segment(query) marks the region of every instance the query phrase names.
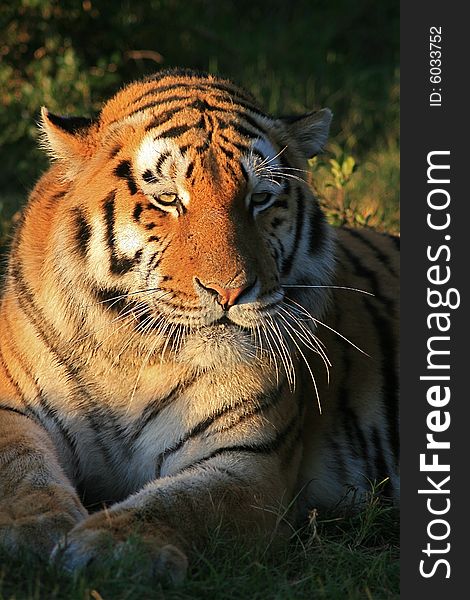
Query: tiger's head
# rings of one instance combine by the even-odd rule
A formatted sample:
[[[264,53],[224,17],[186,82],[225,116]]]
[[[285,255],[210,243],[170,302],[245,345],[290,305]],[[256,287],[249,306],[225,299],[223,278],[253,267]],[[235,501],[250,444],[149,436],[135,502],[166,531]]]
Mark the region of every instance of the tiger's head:
[[[322,214],[306,180],[306,160],[321,151],[327,139],[331,115],[328,108],[299,117],[273,118],[265,114],[251,95],[227,81],[210,75],[184,71],[168,71],[124,87],[103,108],[97,120],[59,117],[42,109],[42,126],[46,146],[55,159],[58,176],[68,185],[63,219],[70,221],[67,236],[81,262],[75,278],[101,298],[127,298],[118,305],[137,321],[142,333],[178,337],[178,345],[169,345],[181,358],[205,367],[218,361],[242,361],[253,355],[253,347],[269,341],[268,327],[288,328],[289,312],[285,300],[289,284],[311,283],[320,286],[329,282],[332,268],[330,236]],[[326,297],[320,289],[312,292],[309,310],[320,314]],[[68,246],[58,240],[57,246],[64,249]]]

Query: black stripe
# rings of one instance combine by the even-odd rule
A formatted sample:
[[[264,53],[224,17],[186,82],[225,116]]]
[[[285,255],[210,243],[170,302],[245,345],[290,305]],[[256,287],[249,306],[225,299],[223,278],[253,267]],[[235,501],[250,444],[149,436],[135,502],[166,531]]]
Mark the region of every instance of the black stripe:
[[[185,175],[185,178],[188,179],[190,178],[193,172],[195,165],[194,161],[191,161],[188,165]]]
[[[214,125],[214,120],[210,115],[204,114],[201,118],[199,124],[200,128],[204,129],[207,132],[209,144],[210,143],[212,142]]]
[[[286,427],[282,430],[273,438],[265,442],[258,444],[235,445],[223,447],[216,450],[204,457],[199,459],[191,464],[184,467],[183,471],[193,468],[224,454],[237,453],[245,453],[263,455],[269,455],[281,448],[288,438],[290,433],[294,430],[299,420],[299,416],[296,412],[296,414]]]
[[[168,247],[169,247],[170,243],[168,241],[167,245],[155,252],[150,258],[148,262],[146,280],[147,284],[153,271],[158,267],[162,260],[164,254]]]
[[[153,270],[157,267],[161,259],[161,250],[159,250],[154,253],[153,254],[150,259],[148,265],[148,270],[149,276]]]
[[[142,307],[138,306],[139,310],[134,316],[136,322],[137,320],[137,326],[134,322],[134,331],[141,333],[149,333],[150,330],[156,329],[158,330],[159,325],[156,321],[154,313],[149,310],[143,311]]]
[[[12,407],[2,404],[0,404],[0,410],[2,410],[15,413],[28,419],[30,419],[30,415],[27,414],[27,413]]]
[[[86,392],[83,390],[78,382],[80,370],[76,364],[76,362],[72,363],[66,360],[64,356],[57,349],[50,337],[50,332],[54,330],[52,325],[46,321],[42,311],[36,304],[33,296],[27,285],[24,281],[18,267],[14,273],[14,280],[19,290],[18,300],[21,308],[37,332],[39,337],[56,361],[64,370],[68,377],[68,381],[73,381],[74,386],[85,398],[90,399]],[[106,459],[107,452],[99,440],[96,440]],[[46,325],[46,330],[43,329],[41,325]]]
[[[134,443],[139,438],[146,426],[156,418],[164,408],[168,406],[189,388],[193,385],[197,378],[193,376],[185,381],[179,383],[171,389],[171,391],[162,398],[155,399],[147,404],[144,410],[133,428],[133,431],[130,437],[131,443]]]
[[[200,155],[204,153],[209,147],[210,146],[210,142],[209,139],[206,139],[201,145],[193,147],[193,149],[196,153]]]
[[[364,305],[364,313],[373,319],[374,329],[378,337],[381,350],[381,360],[380,364],[382,384],[380,392],[386,412],[386,418],[392,450],[397,464],[399,459],[398,403],[398,395],[399,383],[396,371],[396,343],[389,320],[382,317],[377,309],[376,300],[368,298],[360,298]],[[362,271],[363,267],[354,256],[347,254],[355,266],[356,270]],[[343,388],[343,404],[348,414],[347,393],[347,383]],[[349,352],[345,347],[343,354],[346,365],[350,363]],[[373,278],[368,272],[367,277]],[[342,244],[339,245],[346,251]],[[387,305],[387,313],[390,310]],[[378,287],[375,282],[374,288]]]
[[[29,368],[26,367],[17,354],[10,347],[10,350],[23,371],[30,381],[36,392],[36,398],[39,402],[40,406],[44,409],[46,405],[46,402],[43,397],[42,391],[38,385],[36,378]],[[58,417],[50,417],[56,425],[61,435],[70,449],[74,466],[73,472],[76,473],[76,461],[75,452],[76,448],[75,443],[71,440],[67,430],[65,429],[57,418]],[[39,425],[47,430],[48,430],[46,426],[31,405],[27,401],[23,394],[19,393],[25,406],[26,406],[27,412],[16,411],[16,412],[32,419]],[[0,360],[6,371],[8,376],[11,376],[5,363],[3,355],[0,348]],[[5,320],[5,325],[7,325],[7,320]],[[48,409],[48,413],[51,413],[50,409]]]
[[[132,171],[131,164],[129,160],[123,160],[116,166],[114,170],[114,174],[118,177],[126,181],[129,191],[131,195],[135,195],[138,190]]]
[[[85,117],[69,116],[56,115],[49,112],[47,116],[48,120],[50,121],[57,127],[64,131],[74,134],[80,133],[82,131],[87,129],[96,122],[94,119]]]
[[[375,427],[372,431],[372,441],[376,450],[375,454],[376,476],[376,482],[378,483],[387,478],[388,478],[381,491],[387,496],[393,497],[393,489],[392,476],[387,465],[381,437],[377,429]]]
[[[301,419],[298,429],[297,433],[292,437],[288,447],[285,448],[283,453],[282,468],[284,469],[288,469],[290,462],[301,452],[302,448],[302,440],[304,433],[303,425],[303,421]]]
[[[385,460],[384,453],[379,433],[376,427],[373,427],[371,431],[371,440],[375,449],[375,479],[383,479],[389,475],[388,468]]]
[[[55,344],[60,338],[58,333],[55,329],[52,324],[47,321],[41,308],[36,303],[32,292],[27,284],[24,280],[18,262],[12,266],[11,274],[17,293],[17,299],[22,310],[31,323],[38,334],[38,336],[60,365],[62,361],[55,348]],[[51,339],[51,334],[53,334],[54,339]],[[45,327],[41,327],[44,323]]]
[[[7,376],[8,380],[15,389],[23,404],[26,408],[27,412],[24,413],[24,416],[32,416],[37,423],[42,426],[42,424],[35,412],[30,406],[25,396],[19,386],[19,382],[13,379],[13,377],[5,361],[3,353],[0,347],[0,362]],[[10,352],[36,391],[36,396],[40,397],[41,391],[37,384],[37,380],[21,359],[17,352],[10,345]],[[4,326],[7,326],[11,336],[12,333],[8,318],[5,316]]]
[[[111,273],[122,276],[127,273],[138,264],[141,258],[143,250],[141,249],[136,252],[133,258],[119,257],[117,254],[115,244],[115,235],[114,231],[115,225],[115,196],[116,192],[112,191],[105,199],[103,203],[107,235],[106,240],[110,255],[110,269]]]
[[[195,101],[188,105],[188,108],[193,108],[199,110],[200,112],[204,112],[209,111],[213,109],[213,106],[209,105],[207,101],[204,99],[197,98]]]
[[[50,198],[50,201],[53,203],[57,202],[60,200],[67,194],[68,190],[63,190],[53,194]]]
[[[279,388],[273,390],[267,396],[266,393],[258,395],[249,405],[249,400],[245,398],[233,405],[223,407],[215,411],[187,432],[172,446],[166,449],[163,454],[162,460],[166,460],[169,456],[182,448],[191,439],[202,434],[211,426],[216,422],[228,414],[248,404],[250,408],[239,415],[238,419],[229,426],[221,429],[218,433],[231,429],[243,421],[257,414],[278,404],[282,397],[282,393],[284,381]]]
[[[249,176],[247,172],[245,167],[241,161],[240,163],[240,167],[243,177],[247,183],[249,180]]]
[[[236,109],[238,108],[247,110],[263,119],[270,118],[269,116],[260,109],[240,98],[236,98],[231,102],[221,97],[216,97],[220,101],[229,104],[229,108],[218,107],[214,107],[214,110],[227,113],[235,113],[241,116],[249,123],[261,130],[267,135],[263,125],[255,121],[255,120],[243,110],[237,111]]]
[[[41,393],[39,393],[38,398],[40,407],[47,417],[53,422],[64,441],[69,448],[72,458],[73,466],[72,471],[75,478],[80,475],[79,458],[79,454],[77,446],[77,442],[61,419],[57,409],[49,405],[49,404]],[[47,429],[46,425],[43,426]]]
[[[288,203],[286,199],[278,199],[270,206],[283,209],[287,209],[288,207]]]
[[[323,246],[325,240],[326,226],[326,221],[323,213],[318,205],[316,205],[310,224],[309,239],[309,250],[311,255],[316,255]]]
[[[161,114],[156,116],[150,123],[146,125],[145,130],[147,132],[164,124],[170,120],[173,116],[183,110],[185,106],[180,106],[175,108],[167,110]],[[160,104],[160,102],[154,102],[139,109],[132,114],[136,113]]]
[[[122,313],[128,305],[126,298],[127,294],[125,291],[117,288],[92,288],[91,290],[92,294],[96,297],[99,303],[102,304],[105,311],[112,311],[118,314]]]
[[[150,169],[147,169],[142,175],[142,177],[146,183],[152,184],[150,183],[155,183],[156,179],[155,175],[153,173]]]
[[[7,379],[10,384],[14,389],[20,400],[25,404],[26,400],[17,380],[13,376],[4,358],[3,353],[0,346],[0,362],[5,372]],[[20,360],[20,364],[22,364]]]
[[[184,124],[185,125],[175,126],[170,128],[160,133],[154,138],[155,140],[167,138],[174,138],[178,137],[182,135],[186,132],[194,128],[194,125],[190,125]]]
[[[120,145],[116,145],[110,152],[109,154],[109,158],[111,159],[115,158],[122,148]]]
[[[267,159],[263,153],[258,149],[256,148],[252,148],[251,150],[251,154],[258,157],[259,158],[261,163],[264,163]]]
[[[276,263],[280,257],[281,263],[282,264],[285,254],[285,247],[281,240],[277,237],[276,233],[270,231],[269,235],[274,241],[274,243],[277,243],[278,251],[277,253],[276,251]]]
[[[88,252],[89,243],[91,238],[92,231],[90,223],[87,220],[82,210],[78,207],[73,210],[76,230],[75,239],[77,248],[81,256],[85,258],[87,256]]]
[[[229,128],[235,130],[241,137],[250,139],[251,140],[261,138],[265,135],[263,131],[257,130],[259,131],[253,131],[248,129],[239,123],[237,122],[231,121],[220,126],[220,129],[224,130]]]
[[[295,217],[295,230],[294,239],[290,253],[283,261],[282,270],[283,276],[286,277],[290,274],[294,261],[295,256],[298,250],[303,227],[304,214],[305,210],[303,193],[301,188],[297,187],[297,200],[296,205],[297,209]]]
[[[371,453],[367,438],[360,426],[358,416],[351,407],[346,389],[342,388],[339,396],[341,404],[342,420],[343,424],[349,443],[351,449],[355,457],[363,461],[365,469],[365,474],[369,479],[373,479],[375,475],[375,471],[373,462],[373,457]]]
[[[270,224],[273,229],[277,229],[280,226],[286,222],[286,221],[287,220],[276,217],[274,217]]]
[[[367,314],[371,316],[374,324],[375,330],[379,338],[381,350],[381,365],[382,387],[381,393],[387,417],[388,433],[389,440],[396,465],[398,465],[400,451],[399,428],[398,401],[399,382],[396,367],[396,343],[389,320],[384,318],[380,315],[374,302],[368,298],[362,298],[367,308]]]
[[[210,80],[205,84],[197,83],[197,80],[192,82],[176,82],[166,85],[158,85],[139,96],[134,102],[136,103],[148,96],[155,95],[155,103],[163,103],[181,99],[191,98],[191,95],[181,97],[177,95],[166,98],[157,98],[163,93],[172,90],[192,90],[205,91],[218,90],[230,94],[230,99],[223,96],[216,96],[215,99],[231,104],[231,101],[237,102],[242,106],[261,116],[266,115],[257,107],[255,103],[251,101],[250,96],[246,95],[236,86],[227,86]],[[218,108],[214,106],[214,111]]]
[[[164,104],[192,99],[190,95],[182,96],[178,94],[163,99],[153,100],[139,107],[137,107],[131,112],[126,115],[114,120],[109,123],[111,124],[126,119],[137,114],[161,105],[162,108]],[[160,117],[158,115],[154,118],[157,125],[150,124],[145,127],[147,131],[153,127],[158,126],[158,122],[160,121]],[[185,108],[186,105],[183,105],[177,108],[176,112]],[[144,95],[133,102],[137,104],[145,95]],[[159,124],[163,124],[162,122]]]
[[[233,159],[234,155],[234,153],[230,150],[221,145],[218,146],[218,147],[229,159]]]
[[[249,151],[250,147],[249,145],[242,144],[229,138],[229,137],[222,133],[220,133],[219,136],[222,140],[238,149],[241,153],[246,153]]]
[[[139,222],[140,221],[140,217],[143,210],[143,205],[140,203],[136,203],[136,204],[133,211],[133,220],[137,222]]]
[[[161,177],[163,175],[162,171],[162,167],[167,158],[171,155],[171,151],[164,151],[159,157],[155,165],[155,169],[157,174]]]
[[[383,304],[389,314],[394,314],[396,307],[394,301],[384,296],[381,292],[377,274],[360,261],[356,254],[355,254],[338,239],[337,238],[336,244],[343,252],[351,263],[357,276],[361,277],[367,280],[370,286],[371,293],[373,293],[377,300]]]
[[[243,109],[246,109],[263,118],[266,119],[267,115],[258,109],[247,103],[242,100],[234,100],[232,103],[225,98],[215,95],[214,100],[229,104],[229,107],[215,106],[209,107],[209,111],[227,114],[233,116],[238,119],[243,119],[248,124],[254,128],[260,130],[266,136],[267,132],[262,124],[257,121]]]
[[[368,248],[370,249],[373,254],[385,267],[393,276],[398,277],[398,274],[393,266],[389,255],[387,255],[383,252],[364,235],[357,230],[349,229],[345,228],[344,231],[359,241]]]
[[[240,178],[239,172],[237,172],[231,162],[228,162],[224,163],[223,168],[227,171],[228,171],[232,178],[235,182],[238,182]]]
[[[177,93],[177,94],[163,98],[158,98],[140,106],[135,108],[133,111],[122,117],[112,122],[126,119],[134,115],[152,108],[175,102],[182,102],[186,100],[190,100],[193,96],[189,95],[184,95]],[[145,97],[150,96],[155,93],[155,90],[151,90],[134,100],[135,105]],[[177,109],[180,110],[186,108],[187,104],[183,104]],[[166,91],[176,87],[174,86],[167,86]],[[148,128],[151,129],[152,125]],[[156,119],[158,119],[157,115]]]
[[[357,457],[363,459],[368,477],[372,477],[374,473],[371,462],[372,458],[367,438],[360,426],[358,416],[352,409],[350,406],[344,406],[343,413],[343,422],[352,445],[352,447]]]
[[[226,112],[234,113],[238,115],[242,119],[252,127],[261,131],[263,135],[267,135],[265,128],[248,114],[245,112],[240,112],[228,109],[230,110]],[[245,104],[237,103],[241,107],[248,108]],[[264,117],[263,113],[257,113]]]

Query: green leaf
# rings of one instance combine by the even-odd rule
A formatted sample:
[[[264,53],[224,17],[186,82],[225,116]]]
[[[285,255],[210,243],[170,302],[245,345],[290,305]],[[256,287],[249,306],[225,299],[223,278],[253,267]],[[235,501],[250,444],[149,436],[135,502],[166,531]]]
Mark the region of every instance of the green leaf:
[[[347,179],[349,179],[352,174],[354,170],[355,164],[355,159],[351,156],[347,156],[345,160],[343,162],[341,168],[342,172]]]

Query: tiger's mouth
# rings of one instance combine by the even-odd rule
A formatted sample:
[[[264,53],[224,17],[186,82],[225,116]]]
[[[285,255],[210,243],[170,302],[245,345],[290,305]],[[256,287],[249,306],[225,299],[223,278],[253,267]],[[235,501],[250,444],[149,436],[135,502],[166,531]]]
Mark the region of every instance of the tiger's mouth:
[[[229,322],[210,325],[193,331],[185,337],[184,342],[175,356],[177,361],[192,364],[195,368],[208,369],[220,368],[225,369],[234,367],[241,364],[252,364],[259,360],[259,354],[256,349],[253,331],[241,327]]]
[[[241,330],[247,331],[252,331],[253,327],[246,324],[241,324],[233,320],[226,314],[225,314],[213,323],[204,327],[217,327],[221,332],[229,328],[235,328]]]
[[[227,326],[233,326],[234,324],[234,322],[230,319],[229,319],[227,315],[223,315],[215,324],[223,329],[224,328]]]

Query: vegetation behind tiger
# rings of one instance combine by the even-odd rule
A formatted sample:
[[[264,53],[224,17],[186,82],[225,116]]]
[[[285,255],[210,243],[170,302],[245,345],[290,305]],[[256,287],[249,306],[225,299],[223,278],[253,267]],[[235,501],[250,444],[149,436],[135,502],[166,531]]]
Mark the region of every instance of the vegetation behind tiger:
[[[388,0],[379,3],[367,0],[352,3],[345,0],[269,0],[226,0],[220,3],[213,0],[155,0],[111,3],[104,0],[13,0],[0,6],[0,163],[0,243],[4,243],[13,215],[48,162],[37,146],[37,120],[41,104],[60,114],[91,115],[99,111],[100,105],[125,83],[168,66],[184,66],[222,74],[249,89],[263,103],[267,111],[274,114],[296,114],[326,105],[334,111],[334,119],[327,153],[311,163],[312,172],[332,224],[369,225],[392,232],[398,232],[399,145],[398,62],[399,44],[398,3]]]

